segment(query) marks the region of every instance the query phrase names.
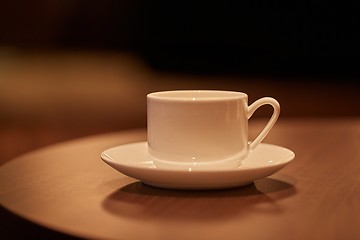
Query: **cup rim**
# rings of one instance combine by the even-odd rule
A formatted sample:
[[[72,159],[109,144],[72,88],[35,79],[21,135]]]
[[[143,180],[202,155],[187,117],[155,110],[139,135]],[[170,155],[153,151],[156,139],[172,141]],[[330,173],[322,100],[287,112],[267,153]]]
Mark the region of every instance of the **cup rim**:
[[[247,98],[247,94],[242,92],[222,90],[170,90],[168,91],[162,91],[154,92],[147,94],[147,98],[152,100],[167,101],[174,101],[178,102],[191,101],[207,101],[205,102],[212,101],[222,101],[238,99]]]

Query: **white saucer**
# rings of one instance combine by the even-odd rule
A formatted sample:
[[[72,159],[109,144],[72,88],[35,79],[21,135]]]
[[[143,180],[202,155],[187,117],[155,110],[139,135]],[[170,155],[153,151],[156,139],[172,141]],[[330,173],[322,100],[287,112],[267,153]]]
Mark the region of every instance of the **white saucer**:
[[[291,150],[279,146],[262,143],[243,160],[240,168],[233,168],[217,170],[217,169],[201,169],[194,171],[171,169],[167,169],[157,168],[149,158],[147,152],[147,142],[139,142],[119,146],[111,148],[102,152],[101,157],[106,163],[118,171],[130,177],[132,177],[152,186],[164,188],[181,189],[211,189],[228,188],[242,186],[250,184],[255,180],[263,178],[271,175],[287,165],[294,159],[295,155]]]

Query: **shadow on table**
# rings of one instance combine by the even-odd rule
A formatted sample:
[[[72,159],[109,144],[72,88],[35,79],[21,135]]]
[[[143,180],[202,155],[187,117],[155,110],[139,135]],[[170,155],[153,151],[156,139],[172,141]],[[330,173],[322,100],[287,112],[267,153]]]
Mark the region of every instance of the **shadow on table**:
[[[82,238],[77,237],[73,236],[60,232],[45,227],[32,222],[28,220],[16,215],[5,208],[0,204],[0,239],[40,239],[63,240],[81,240]]]
[[[175,190],[155,188],[139,182],[134,182],[123,187],[114,192],[105,198],[103,202],[104,209],[111,213],[120,217],[128,217],[146,221],[151,220],[182,221],[186,220],[193,221],[199,220],[204,221],[217,221],[220,219],[238,218],[250,214],[277,214],[283,211],[278,201],[284,198],[288,198],[297,192],[294,186],[296,181],[292,178],[285,176],[286,181],[273,178],[266,178],[256,181],[248,186],[223,190],[190,191],[186,190],[181,191]]]

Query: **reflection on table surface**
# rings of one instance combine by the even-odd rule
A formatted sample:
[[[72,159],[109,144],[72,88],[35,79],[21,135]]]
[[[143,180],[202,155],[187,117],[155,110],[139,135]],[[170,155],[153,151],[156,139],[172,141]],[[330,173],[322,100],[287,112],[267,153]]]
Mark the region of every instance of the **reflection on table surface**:
[[[11,237],[22,233],[9,230],[12,226],[20,226],[31,236],[51,236],[63,238],[65,234],[87,238],[125,238],[136,239],[146,235],[148,239],[165,238],[175,234],[179,238],[187,238],[205,236],[211,240],[223,236],[232,239],[244,236],[254,239],[272,238],[286,239],[295,233],[298,239],[316,239],[324,237],[328,239],[339,239],[340,236],[349,239],[357,239],[360,235],[356,224],[360,207],[358,201],[360,189],[359,166],[358,138],[360,133],[360,122],[358,118],[325,119],[307,118],[290,118],[280,120],[264,141],[289,148],[295,152],[296,158],[291,164],[273,175],[256,181],[252,184],[244,187],[215,191],[180,191],[150,187],[115,171],[100,160],[99,155],[101,151],[109,147],[131,142],[144,140],[146,136],[145,129],[122,131],[76,139],[47,147],[20,157],[3,165],[0,169],[1,177],[7,182],[1,181],[1,202],[7,208],[24,217],[62,233],[57,233],[39,226],[28,223],[3,210],[7,218],[5,226]],[[254,119],[250,125],[250,138],[254,137],[263,127],[265,120]]]

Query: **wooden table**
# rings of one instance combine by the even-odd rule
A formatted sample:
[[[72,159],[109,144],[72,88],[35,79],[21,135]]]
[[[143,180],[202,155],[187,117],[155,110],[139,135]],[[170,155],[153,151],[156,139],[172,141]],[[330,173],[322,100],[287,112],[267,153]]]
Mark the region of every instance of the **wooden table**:
[[[360,239],[360,118],[350,119],[280,119],[265,141],[286,147],[294,151],[297,157],[290,165],[273,175],[245,187],[215,191],[180,191],[159,189],[147,186],[114,170],[101,161],[99,155],[103,150],[113,146],[146,139],[146,131],[142,129],[111,133],[78,139],[49,146],[26,154],[8,162],[0,167],[0,202],[4,208],[25,219],[47,228],[72,236],[95,239],[276,239]],[[255,136],[265,122],[261,120],[250,123],[250,137]]]

